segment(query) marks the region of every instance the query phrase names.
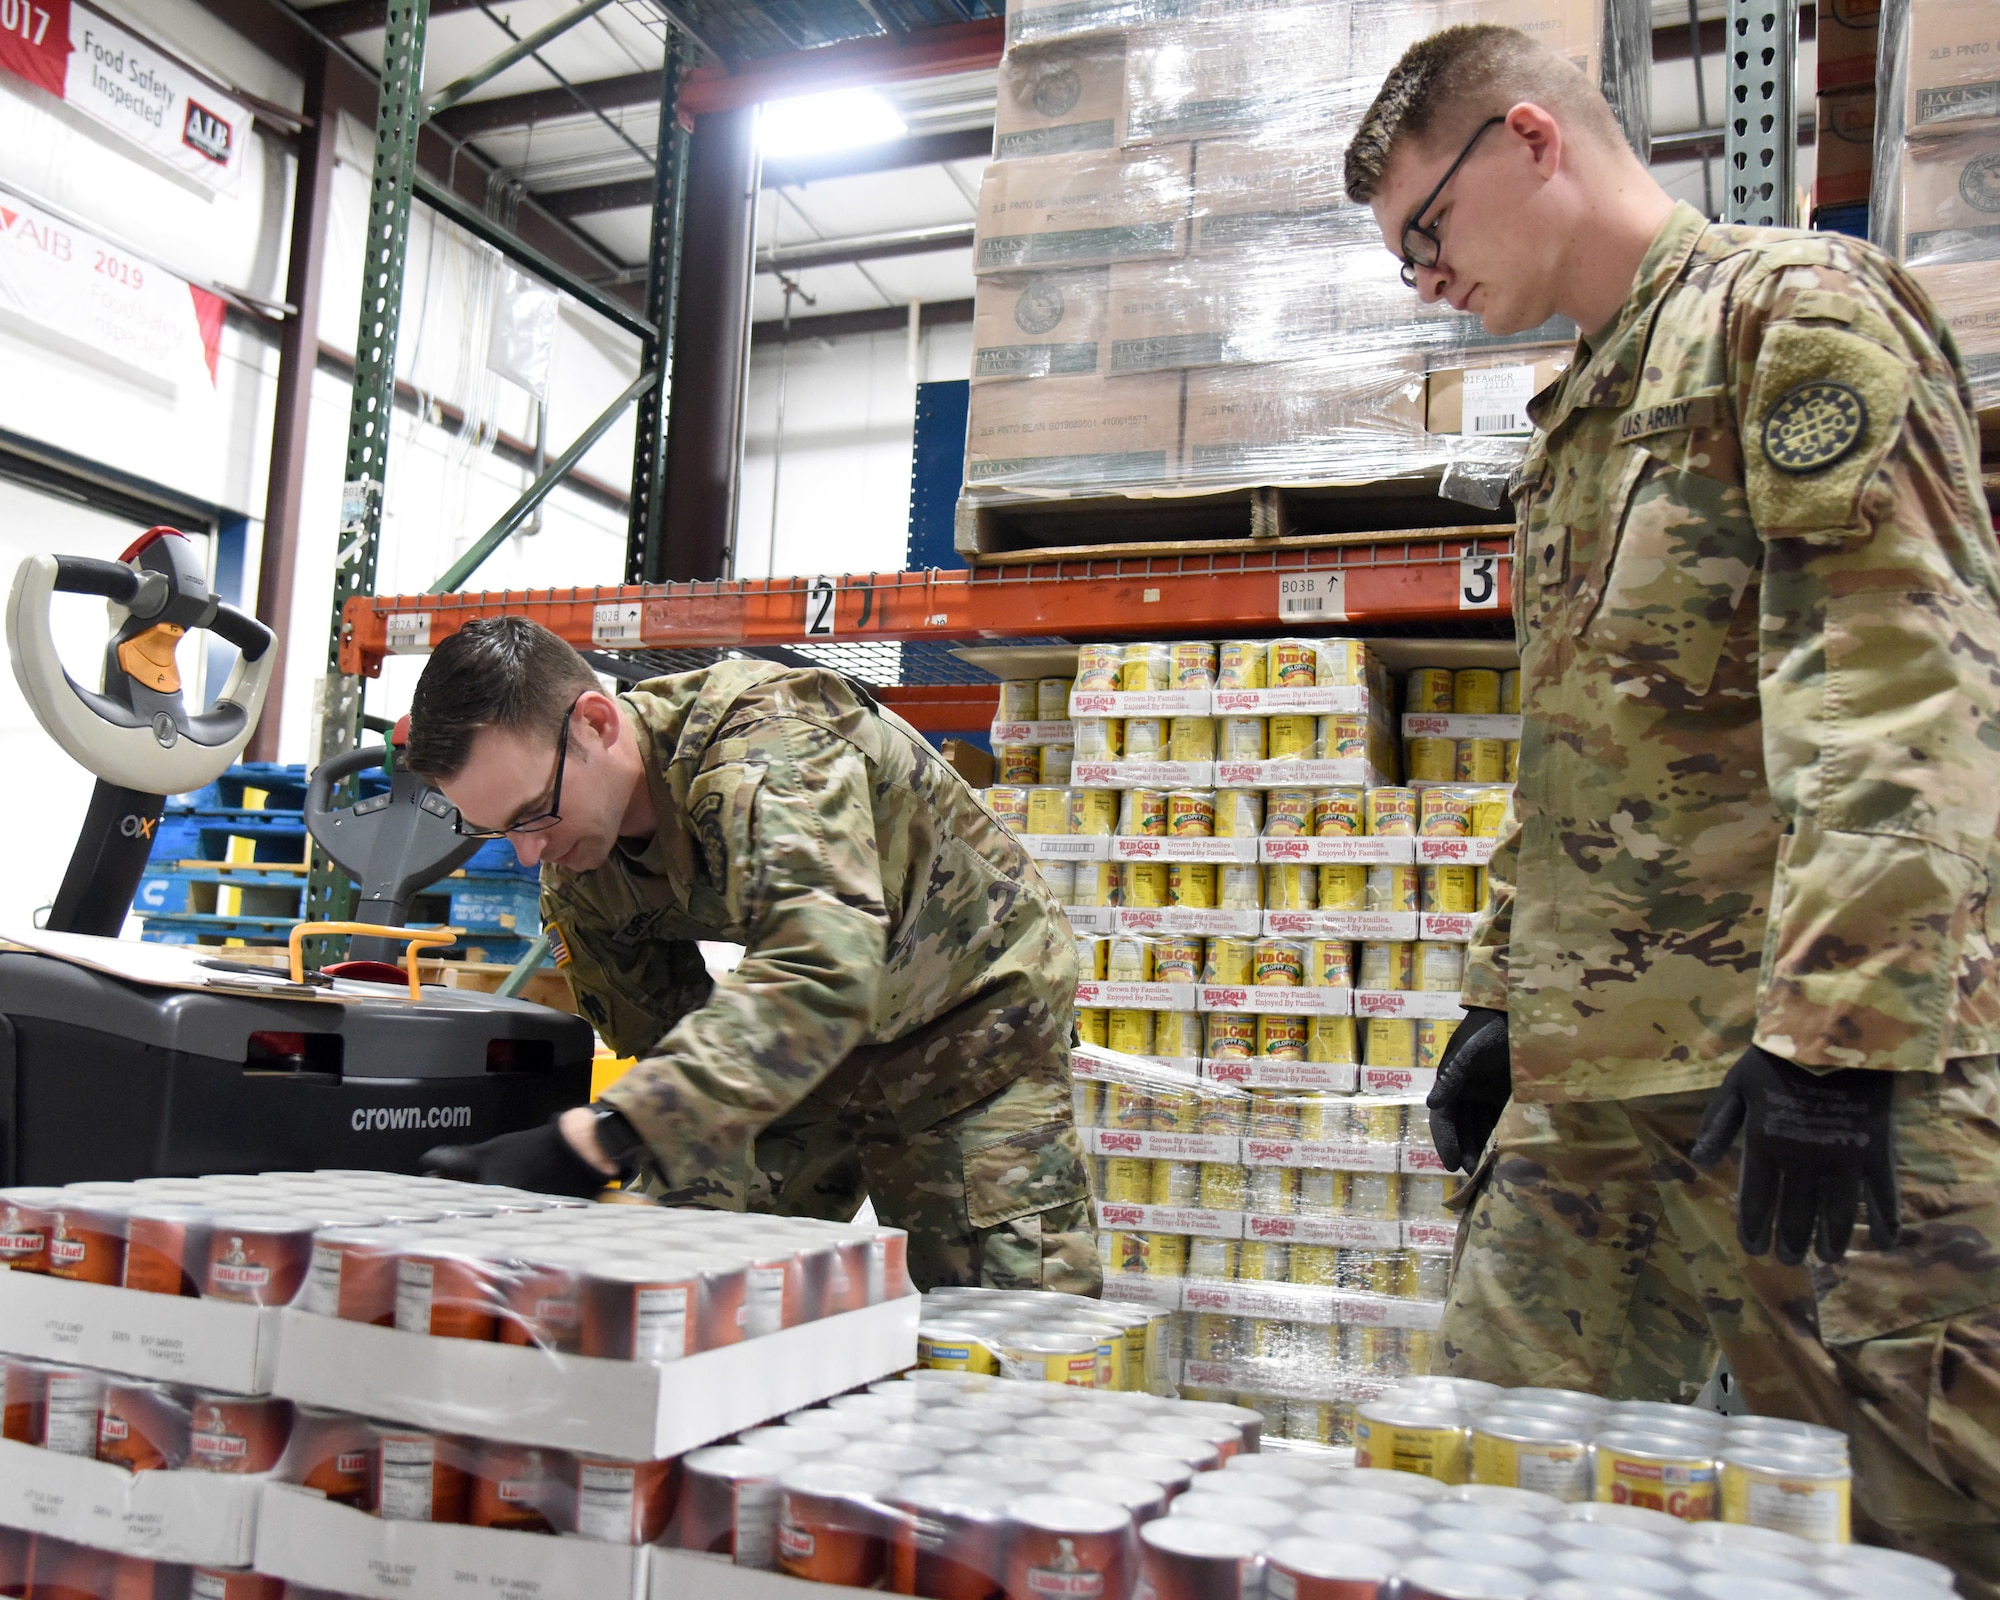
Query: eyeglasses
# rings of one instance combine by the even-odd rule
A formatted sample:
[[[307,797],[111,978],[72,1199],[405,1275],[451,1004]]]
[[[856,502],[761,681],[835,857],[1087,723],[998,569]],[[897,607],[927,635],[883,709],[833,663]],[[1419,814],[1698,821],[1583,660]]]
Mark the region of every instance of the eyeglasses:
[[[501,839],[511,835],[541,832],[552,828],[560,822],[560,804],[570,727],[574,712],[583,695],[579,695],[566,711],[560,730],[557,761],[549,791],[549,803],[547,809],[504,827],[496,829],[476,828],[467,824],[461,813],[454,811],[453,824],[454,832],[461,837],[483,839]]]
[[[1417,269],[1435,267],[1441,257],[1441,243],[1433,226],[1425,226],[1420,220],[1436,203],[1442,193],[1487,130],[1506,121],[1505,116],[1497,115],[1488,119],[1476,130],[1433,190],[1411,214],[1401,238],[1403,264],[1400,275],[1406,286],[1415,288]]]

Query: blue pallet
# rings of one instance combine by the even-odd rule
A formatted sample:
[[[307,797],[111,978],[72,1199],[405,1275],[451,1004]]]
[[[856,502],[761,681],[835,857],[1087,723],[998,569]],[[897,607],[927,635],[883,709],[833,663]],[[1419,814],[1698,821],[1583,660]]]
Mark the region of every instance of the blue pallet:
[[[455,878],[436,886],[440,890],[448,890],[450,899],[449,921],[454,927],[505,928],[522,931],[531,939],[540,932],[539,891],[534,884],[517,879],[463,881]]]

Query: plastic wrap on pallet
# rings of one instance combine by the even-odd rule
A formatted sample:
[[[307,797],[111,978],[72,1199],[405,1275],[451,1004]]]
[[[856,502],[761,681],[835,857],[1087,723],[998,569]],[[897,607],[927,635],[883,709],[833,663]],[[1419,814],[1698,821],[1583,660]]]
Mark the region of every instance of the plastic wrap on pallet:
[[[1126,143],[1127,48],[1121,36],[1091,38],[1011,51],[1003,58],[998,75],[994,156],[996,160],[1113,149]]]
[[[1904,263],[1932,299],[1960,345],[1978,407],[2000,405],[2000,304],[1991,288],[1994,264],[2000,261],[2000,31],[1991,6],[1978,0],[1886,0],[1882,10],[1878,64],[1875,165],[1870,204],[1870,238]]]
[[[1127,140],[1135,145],[1253,134],[1268,139],[1324,137],[1327,129],[1352,127],[1371,100],[1378,84],[1347,70],[1348,35],[1353,7],[1345,0],[1303,0],[1284,9],[1218,16],[1178,27],[1160,27],[1134,37],[1128,47]]]
[[[986,169],[979,198],[975,270],[981,274],[1177,257],[1185,252],[1191,159],[1188,146],[1164,146],[1142,150],[1092,151],[995,162]]]
[[[1423,430],[1424,376],[1416,359],[1405,357],[1360,365],[1341,359],[1198,370],[1188,373],[1181,474],[1187,483],[1282,482],[1311,473],[1345,475],[1360,480],[1391,476],[1429,457],[1448,459],[1452,448]]]

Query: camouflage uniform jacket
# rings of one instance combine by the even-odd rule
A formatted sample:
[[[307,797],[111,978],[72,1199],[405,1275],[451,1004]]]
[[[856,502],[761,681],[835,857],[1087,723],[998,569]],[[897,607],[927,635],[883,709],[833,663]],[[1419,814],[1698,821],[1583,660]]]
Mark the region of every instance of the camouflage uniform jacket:
[[[1843,235],[1710,226],[1683,204],[1662,227],[1618,316],[1530,406],[1538,428],[1516,480],[1515,604],[1524,722],[1515,820],[1493,859],[1493,901],[1469,951],[1464,1002],[1509,1011],[1514,1094],[1528,1100],[1615,1099],[1710,1088],[1748,1043],[1812,1067],[1937,1072],[1945,1060],[2000,1048],[2000,987],[1994,969],[2000,854],[2000,567],[1962,368],[1951,335],[1907,273]]]
[[[1009,977],[1074,986],[1072,939],[1061,911],[1018,843],[915,732],[831,673],[745,661],[646,682],[621,699],[646,767],[658,829],[641,854],[620,847],[606,864],[588,873],[542,868],[542,914],[581,1010],[614,1049],[646,1058],[604,1094],[643,1133],[670,1188],[744,1163],[757,1133],[804,1098],[859,1045],[892,1042]],[[992,1095],[1023,1070],[1015,1053],[997,1049],[992,1060],[940,1062],[878,1086],[905,1135]],[[748,948],[736,971],[710,982],[695,940],[738,942]]]

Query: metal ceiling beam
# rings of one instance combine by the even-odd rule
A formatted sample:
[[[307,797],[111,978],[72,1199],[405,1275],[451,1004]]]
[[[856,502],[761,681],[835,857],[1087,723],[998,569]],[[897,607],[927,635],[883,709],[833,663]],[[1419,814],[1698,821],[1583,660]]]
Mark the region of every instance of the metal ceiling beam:
[[[890,332],[907,333],[908,307],[896,306],[791,319],[789,340],[826,339]],[[922,303],[920,310],[920,326],[925,329],[972,322],[974,302],[970,299]],[[754,323],[752,330],[753,348],[779,343],[786,337],[781,320]]]
[[[559,87],[460,103],[437,115],[433,124],[450,137],[462,140],[539,123],[589,115],[578,103],[578,94],[595,110],[607,112],[658,103],[658,73],[638,72],[609,78],[579,82],[571,90]]]
[[[848,87],[878,85],[980,70],[997,66],[1004,44],[1004,21],[998,17],[920,29],[900,41],[877,35],[743,62],[733,74],[709,65],[691,74],[682,96],[682,118],[720,110],[735,109],[776,99]]]
[[[297,8],[300,14],[315,28],[333,37],[347,36],[385,27],[388,0],[334,0],[330,4]],[[434,0],[429,13],[434,17],[478,8],[480,0]]]
[[[576,6],[530,33],[515,37],[507,47],[470,72],[446,85],[427,97],[424,108],[425,116],[435,116],[455,105],[510,68],[536,54],[538,50],[605,8],[612,0],[581,0]]]
[[[823,267],[882,259],[905,257],[969,248],[974,240],[974,226],[969,224],[922,228],[775,248],[758,255],[755,269],[762,274],[803,272]]]

